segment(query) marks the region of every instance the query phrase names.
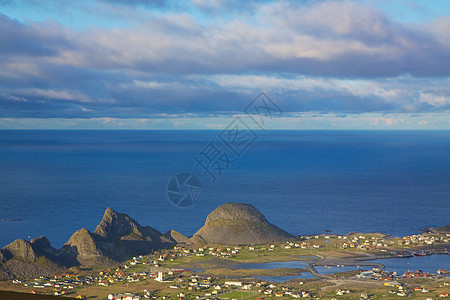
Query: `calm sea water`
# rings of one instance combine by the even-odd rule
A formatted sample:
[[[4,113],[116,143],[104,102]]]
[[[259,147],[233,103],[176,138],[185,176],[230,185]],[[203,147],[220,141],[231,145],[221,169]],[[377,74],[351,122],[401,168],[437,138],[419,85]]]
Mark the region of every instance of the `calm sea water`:
[[[385,270],[391,272],[397,272],[398,275],[401,275],[408,271],[414,271],[421,270],[428,273],[437,274],[437,270],[444,268],[448,268],[450,265],[450,255],[432,255],[432,256],[401,258],[377,259],[370,262],[383,264],[386,268]],[[239,266],[245,269],[253,268],[258,269],[293,268],[306,268],[308,262],[302,261],[291,261],[289,262],[274,263],[246,264]],[[323,266],[315,266],[315,268],[320,274],[327,275],[342,272],[352,271],[361,269],[364,270],[370,270],[373,268],[369,266],[346,266],[342,267],[330,266],[326,268]],[[279,282],[290,281],[288,280],[302,278],[306,279],[317,278],[309,272],[304,272],[296,276],[268,276],[256,277],[263,280]]]
[[[192,159],[212,140],[225,149],[218,138],[219,131],[0,131],[0,219],[21,219],[21,222],[0,222],[0,248],[16,239],[46,235],[55,247],[61,247],[73,232],[83,227],[93,231],[108,206],[128,214],[144,225],[149,225],[163,232],[173,229],[189,236],[202,226],[208,213],[221,204],[232,201],[253,204],[273,223],[294,234],[313,234],[330,230],[343,234],[353,231],[368,232],[381,232],[399,235],[418,233],[419,228],[450,224],[450,131],[272,131],[262,134],[239,158],[235,157],[230,167],[213,184]],[[166,194],[167,183],[173,175],[180,172],[196,173],[203,184],[201,200],[192,208],[180,209],[170,204]]]

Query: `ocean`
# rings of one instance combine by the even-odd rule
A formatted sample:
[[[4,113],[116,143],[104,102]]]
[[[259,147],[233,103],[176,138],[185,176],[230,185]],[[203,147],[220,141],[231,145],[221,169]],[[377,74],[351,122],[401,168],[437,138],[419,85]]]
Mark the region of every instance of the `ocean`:
[[[0,231],[0,248],[18,238],[28,239],[44,235],[48,237],[54,247],[60,248],[76,230],[83,228],[93,231],[108,206],[119,212],[127,213],[141,224],[150,226],[162,232],[173,229],[187,236],[194,234],[203,224],[209,212],[225,202],[242,202],[252,204],[264,214],[269,221],[291,233],[301,235],[323,233],[327,230],[341,234],[352,232],[381,232],[399,236],[419,233],[420,228],[450,225],[450,131],[278,131],[256,132],[257,137],[248,144],[242,139],[238,156],[220,139],[220,131],[31,131],[2,130],[0,134]],[[193,206],[181,209],[170,202],[167,193],[168,182],[178,173],[193,173],[202,184],[201,196]],[[204,155],[212,144],[229,158],[228,165],[216,177],[215,182],[194,159]]]

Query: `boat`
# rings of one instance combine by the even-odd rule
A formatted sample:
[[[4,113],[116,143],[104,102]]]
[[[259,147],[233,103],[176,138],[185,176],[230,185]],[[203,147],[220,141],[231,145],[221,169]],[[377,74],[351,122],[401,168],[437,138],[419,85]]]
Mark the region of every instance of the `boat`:
[[[415,251],[414,254],[416,256],[429,256],[430,254],[429,252],[425,251]]]

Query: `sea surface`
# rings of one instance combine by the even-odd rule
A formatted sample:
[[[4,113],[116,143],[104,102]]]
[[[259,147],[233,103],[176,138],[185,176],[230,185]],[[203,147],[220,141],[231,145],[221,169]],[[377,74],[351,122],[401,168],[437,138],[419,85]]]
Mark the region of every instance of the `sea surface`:
[[[251,203],[273,223],[289,232],[297,235],[322,233],[326,230],[341,234],[352,232],[381,232],[399,236],[419,233],[420,228],[450,225],[450,131],[277,131],[257,132],[258,136],[238,157],[219,138],[220,131],[13,131],[2,130],[0,134],[0,237],[0,248],[18,238],[28,239],[44,235],[48,237],[54,247],[60,248],[75,231],[83,227],[93,231],[108,206],[128,214],[143,225],[149,225],[163,232],[173,229],[188,236],[194,234],[203,224],[209,212],[227,201]],[[202,195],[193,207],[181,209],[171,204],[167,196],[167,184],[175,174],[188,172],[197,176],[202,186]],[[194,161],[211,142],[233,161],[214,182]]]

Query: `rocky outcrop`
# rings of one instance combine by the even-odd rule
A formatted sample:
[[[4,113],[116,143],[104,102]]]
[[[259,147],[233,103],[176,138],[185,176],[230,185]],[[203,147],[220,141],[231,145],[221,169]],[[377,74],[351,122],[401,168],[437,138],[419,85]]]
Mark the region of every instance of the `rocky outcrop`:
[[[56,251],[45,237],[41,237],[30,241],[19,239],[4,247],[0,252],[1,255],[0,260],[0,279],[22,278],[26,278],[38,276],[44,276],[60,273],[64,271],[65,267],[56,262],[54,255]]]
[[[41,256],[33,262],[23,260],[15,257],[6,261],[0,265],[0,280],[6,280],[16,278],[30,278],[42,276],[50,276],[63,273],[66,271],[66,268],[43,256]]]
[[[445,226],[434,228],[432,228],[431,232],[433,232],[443,234],[449,234],[450,232],[450,225],[445,225]]]
[[[152,242],[156,248],[169,241],[159,231],[148,226],[144,227],[127,215],[122,213],[118,213],[112,209],[108,207],[105,212],[102,220],[93,233],[107,241],[128,240]]]
[[[57,250],[51,246],[50,241],[44,236],[40,236],[42,237],[31,239],[30,243],[35,251],[39,256],[45,255],[45,256],[49,255],[53,255],[57,254]]]
[[[143,228],[133,219],[127,215],[122,213],[118,213],[112,209],[113,208],[108,207],[105,212],[103,217],[99,225],[95,229],[94,233],[99,236],[110,240],[124,237],[133,235],[137,237],[143,237]]]
[[[96,245],[102,251],[103,255],[119,261],[135,255],[148,253],[154,250],[172,247],[177,243],[150,226],[142,226],[136,221],[127,215],[122,213],[118,213],[112,209],[108,207],[105,212],[101,222],[97,227],[93,234]]]
[[[97,258],[104,256],[96,243],[94,235],[84,228],[82,228],[74,233],[70,238],[68,242],[63,246],[63,251],[67,254],[74,256],[77,261],[81,264],[85,264],[90,265],[95,263]]]
[[[6,253],[4,253],[4,250],[0,249],[0,263],[3,263],[7,260]]]
[[[204,226],[191,238],[192,242],[198,242],[203,240],[207,243],[216,244],[257,244],[281,241],[294,237],[292,235],[272,224],[252,205],[240,203],[227,203],[220,206],[208,215]]]
[[[10,253],[12,257],[19,258],[27,262],[35,262],[38,256],[32,246],[30,242],[27,241],[22,239],[18,239],[3,248],[3,249],[6,253]]]
[[[188,237],[184,236],[184,235],[174,230],[170,230],[164,234],[166,237],[174,241],[178,244],[189,244],[191,243]]]

